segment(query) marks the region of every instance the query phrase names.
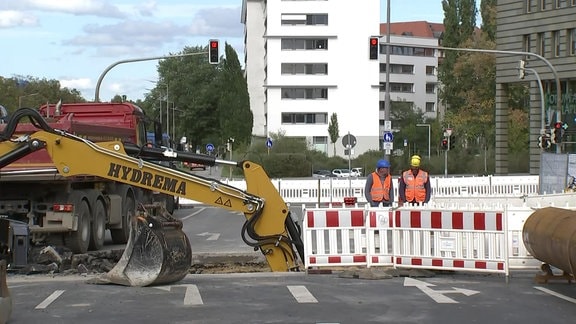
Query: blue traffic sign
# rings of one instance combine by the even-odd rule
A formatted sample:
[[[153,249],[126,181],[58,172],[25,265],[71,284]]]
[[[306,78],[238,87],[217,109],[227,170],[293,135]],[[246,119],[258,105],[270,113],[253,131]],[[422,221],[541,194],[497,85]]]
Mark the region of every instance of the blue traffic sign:
[[[273,144],[271,139],[269,138],[267,138],[266,143],[267,148],[271,148]]]
[[[209,143],[207,144],[206,145],[206,151],[210,152],[214,151],[214,145],[210,143]]]
[[[393,133],[388,131],[387,131],[383,133],[383,138],[384,142],[393,142]]]

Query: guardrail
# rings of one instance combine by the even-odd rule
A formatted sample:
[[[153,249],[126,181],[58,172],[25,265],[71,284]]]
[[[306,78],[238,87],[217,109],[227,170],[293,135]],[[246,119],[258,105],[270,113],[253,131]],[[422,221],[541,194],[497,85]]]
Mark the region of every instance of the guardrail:
[[[539,176],[531,176],[506,176],[462,177],[445,178],[441,177],[431,177],[432,198],[461,197],[493,197],[512,196],[516,197],[538,195],[539,191]],[[285,201],[292,203],[334,204],[342,203],[345,197],[356,197],[359,203],[367,203],[364,196],[365,178],[324,178],[322,179],[273,179],[272,181]],[[226,180],[222,181],[235,187],[246,190],[245,180]],[[394,177],[394,194],[397,201],[398,195],[398,177]]]

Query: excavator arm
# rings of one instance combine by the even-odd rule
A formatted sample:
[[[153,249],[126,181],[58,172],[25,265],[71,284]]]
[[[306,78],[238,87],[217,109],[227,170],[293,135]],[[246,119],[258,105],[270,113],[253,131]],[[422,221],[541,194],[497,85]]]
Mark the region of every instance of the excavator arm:
[[[66,176],[91,175],[155,191],[186,198],[229,210],[242,212],[247,219],[242,229],[242,237],[245,243],[261,251],[266,258],[272,271],[294,271],[299,269],[298,253],[303,260],[303,246],[298,225],[292,220],[288,207],[260,165],[249,161],[236,162],[219,160],[203,155],[152,148],[143,148],[117,141],[95,143],[63,131],[52,129],[35,110],[24,108],[16,111],[0,135],[0,168],[5,166],[37,150],[44,149],[48,152],[59,174]],[[215,180],[198,176],[155,163],[149,160],[162,160],[189,161],[211,165],[220,164],[235,165],[243,170],[247,187],[245,191]],[[25,117],[30,118],[31,122],[38,128],[37,132],[16,138],[13,136],[17,123]],[[146,221],[145,225],[152,227],[153,221]],[[131,234],[131,241],[137,240]],[[142,229],[135,229],[139,234]],[[162,234],[160,228],[157,233]]]

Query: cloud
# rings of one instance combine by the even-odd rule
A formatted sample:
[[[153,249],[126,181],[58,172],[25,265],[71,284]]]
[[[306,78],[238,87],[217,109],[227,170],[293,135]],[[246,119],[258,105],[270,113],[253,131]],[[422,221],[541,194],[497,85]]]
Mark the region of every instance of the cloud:
[[[139,14],[146,17],[150,17],[154,16],[154,12],[158,10],[157,4],[156,1],[147,1],[147,2],[140,4],[135,7]]]
[[[76,89],[80,90],[93,89],[94,87],[92,84],[91,80],[88,78],[80,78],[76,79],[61,79],[59,80],[61,87],[71,89]]]
[[[62,13],[77,15],[87,15],[103,17],[120,18],[126,17],[124,13],[123,13],[115,6],[106,1],[96,0],[61,0],[57,1],[53,0],[28,0],[10,1],[4,0],[0,2],[0,10],[38,11]]]
[[[179,37],[184,35],[182,28],[170,22],[162,22],[158,23],[147,21],[124,21],[118,24],[99,26],[101,25],[88,25],[83,28],[84,34],[64,41],[64,45],[92,48],[97,50],[97,55],[110,56],[115,56],[124,54],[137,52],[144,53],[151,53],[164,46],[164,44],[173,42]]]
[[[38,26],[38,20],[35,16],[21,12],[13,11],[0,11],[0,28],[8,28],[20,26],[26,26],[24,27],[34,26]]]
[[[233,37],[241,37],[244,29],[240,19],[240,15],[241,7],[236,7],[234,8],[211,8],[199,10],[192,20],[193,21],[188,28],[189,32],[194,35],[199,35],[213,37],[217,36],[222,37],[226,36]]]

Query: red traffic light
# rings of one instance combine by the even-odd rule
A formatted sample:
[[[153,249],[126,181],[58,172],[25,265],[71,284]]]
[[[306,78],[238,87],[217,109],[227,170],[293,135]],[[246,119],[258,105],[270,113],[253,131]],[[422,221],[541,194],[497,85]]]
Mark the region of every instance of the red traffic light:
[[[213,40],[209,40],[209,49],[208,47],[209,55],[209,63],[212,64],[219,64],[220,60],[219,49],[219,41],[215,39],[211,39]]]
[[[562,122],[557,122],[554,124],[554,128],[557,129],[563,128],[561,127],[563,126]]]
[[[376,38],[370,38],[370,45],[374,46],[378,44],[378,39]]]

